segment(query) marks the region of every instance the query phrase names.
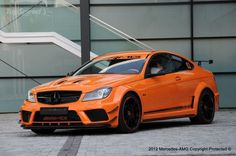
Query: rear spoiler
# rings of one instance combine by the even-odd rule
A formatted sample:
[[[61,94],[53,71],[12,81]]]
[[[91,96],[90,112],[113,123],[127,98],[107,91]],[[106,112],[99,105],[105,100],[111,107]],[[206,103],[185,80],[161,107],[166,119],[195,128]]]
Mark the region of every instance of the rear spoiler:
[[[215,62],[212,60],[194,60],[194,62],[197,62],[200,67],[202,64],[202,62],[212,64]]]

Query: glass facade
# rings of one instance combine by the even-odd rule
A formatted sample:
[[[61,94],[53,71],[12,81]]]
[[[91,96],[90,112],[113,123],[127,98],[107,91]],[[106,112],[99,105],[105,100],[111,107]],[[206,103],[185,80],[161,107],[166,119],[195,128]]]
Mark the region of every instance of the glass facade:
[[[227,4],[201,4],[194,6],[194,36],[198,37],[207,36],[218,36],[216,37],[223,36],[236,36],[236,4],[231,4],[225,3]]]
[[[34,77],[37,82],[42,83],[50,81],[55,79],[55,77],[65,76],[69,72],[73,71],[81,65],[81,58],[69,52],[60,46],[53,43],[8,43],[10,44],[0,42],[0,85],[1,89],[0,94],[0,112],[17,112],[23,100],[26,96],[28,90],[39,84],[29,78],[24,78],[25,74],[30,77]],[[22,0],[0,0],[0,30],[7,33],[14,33],[19,32],[23,33],[36,32],[55,32],[67,38],[67,39],[76,41],[76,43],[80,44],[80,13],[79,0]],[[72,3],[76,7],[71,6]]]
[[[227,86],[231,83],[235,84],[236,80],[234,77],[236,74],[236,65],[235,61],[236,57],[235,45],[236,37],[236,1],[218,0],[193,0],[192,2],[189,0],[175,0],[161,1],[152,0],[148,1],[140,0],[136,1],[132,0],[126,1],[108,0],[91,0],[91,14],[97,17],[134,37],[139,39],[145,43],[156,49],[158,49],[174,51],[195,60],[206,60],[213,59],[215,64],[203,64],[204,67],[214,72],[218,83],[221,96],[220,101],[220,107],[236,107],[232,94],[236,89],[235,85]],[[138,50],[140,48],[131,44],[126,41],[119,38],[113,34],[91,23],[91,48],[95,53],[100,54],[113,51],[132,50]],[[191,11],[191,5],[193,9]]]
[[[236,70],[236,65],[235,61],[236,57],[235,45],[236,39],[236,1],[217,0],[120,0],[90,0],[90,14],[100,19],[114,27],[134,37],[156,49],[168,50],[176,52],[193,59],[198,60],[203,60],[214,59],[214,65],[203,64],[204,67],[216,73],[216,78],[221,96],[220,101],[220,107],[236,107],[233,101],[233,94],[236,89]],[[26,76],[11,67],[13,67],[30,76],[36,77],[36,80],[42,83],[55,79],[55,76],[62,76],[69,72],[74,70],[81,65],[80,57],[76,56],[59,46],[52,43],[34,43],[12,44],[0,43],[0,82],[0,112],[16,112],[27,94],[27,90],[38,84],[29,78],[22,78]],[[0,0],[0,30],[6,32],[55,32],[72,41],[79,45],[81,40],[80,23],[80,0]],[[140,50],[141,48],[132,44],[121,37],[91,21],[90,25],[91,51],[98,55],[115,51]]]
[[[1,59],[3,60],[19,70],[32,76],[49,76],[62,75],[66,75],[66,73],[77,69],[80,65],[80,61],[78,57],[76,57],[72,54],[60,47],[51,43],[31,44],[28,45],[24,44],[8,44],[2,43],[1,45],[0,43]],[[6,67],[6,70],[3,66],[2,69],[3,73],[0,73],[0,76],[14,76],[16,73],[18,77],[19,76],[19,72],[17,72],[11,69],[9,69],[9,66],[4,65],[2,61],[1,63]]]
[[[11,0],[1,0],[0,5],[0,27],[2,31],[7,32],[56,32],[61,35],[71,40],[80,40],[80,7],[76,6],[76,8],[71,6],[71,4],[75,5],[79,4],[79,0],[74,0],[68,3],[70,1],[60,0],[18,0],[19,1]]]
[[[145,5],[141,6],[91,6],[91,14],[96,17],[121,30],[129,35],[138,39],[159,38],[173,38],[190,37],[190,14],[189,12],[190,10],[188,5],[178,5],[174,6],[172,5],[160,6]],[[140,48],[129,43],[125,40],[104,29],[93,23],[91,25],[91,50],[98,54],[114,51],[133,50],[139,50]],[[156,49],[167,49],[177,51],[185,56],[189,56],[189,44],[186,44],[189,40],[183,40],[175,42],[174,40],[162,41],[164,40],[146,40],[143,42]],[[173,26],[175,28],[173,31]]]

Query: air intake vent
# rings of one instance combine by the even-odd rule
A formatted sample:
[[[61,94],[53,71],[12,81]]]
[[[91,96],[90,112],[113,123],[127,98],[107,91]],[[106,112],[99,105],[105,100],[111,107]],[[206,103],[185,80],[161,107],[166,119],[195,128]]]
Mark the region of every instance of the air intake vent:
[[[81,95],[81,91],[50,91],[46,92],[41,92],[37,94],[37,98],[38,102],[46,104],[53,104],[51,105],[57,104],[61,104],[70,103],[78,101]]]
[[[29,122],[31,114],[31,112],[27,111],[21,111],[22,115],[22,118],[23,122]]]
[[[89,110],[85,111],[86,115],[88,116],[90,120],[94,122],[99,121],[103,121],[108,120],[108,117],[106,111],[102,109],[95,109],[93,110]]]

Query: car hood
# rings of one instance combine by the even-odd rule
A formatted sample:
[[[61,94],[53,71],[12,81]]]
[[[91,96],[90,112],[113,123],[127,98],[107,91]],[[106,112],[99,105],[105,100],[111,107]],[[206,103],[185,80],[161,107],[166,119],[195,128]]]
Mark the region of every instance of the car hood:
[[[135,74],[94,74],[90,75],[83,75],[67,77],[63,78],[47,83],[43,84],[32,89],[33,92],[38,92],[54,90],[80,90],[84,92],[89,92],[98,88],[109,86],[110,87],[114,87],[128,83],[139,80],[140,78],[140,76]]]

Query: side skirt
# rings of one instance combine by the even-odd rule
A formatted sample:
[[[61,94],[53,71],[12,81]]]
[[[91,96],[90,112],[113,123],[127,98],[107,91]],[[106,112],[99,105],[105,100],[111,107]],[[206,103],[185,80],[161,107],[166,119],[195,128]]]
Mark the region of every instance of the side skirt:
[[[159,120],[175,119],[178,118],[191,117],[196,116],[194,114],[191,114],[187,115],[183,115],[177,116],[165,117],[161,117],[149,119],[144,119],[143,122],[146,123],[144,122],[149,122]]]
[[[169,108],[161,109],[150,111],[144,112],[144,116],[153,116],[152,118],[144,119],[143,122],[145,122],[157,120],[161,120],[177,118],[190,117],[192,117],[196,115],[192,112],[194,107],[194,95],[192,98],[192,101],[190,105],[182,106],[173,107]],[[167,114],[168,113],[170,114]],[[157,117],[154,117],[155,116]]]

